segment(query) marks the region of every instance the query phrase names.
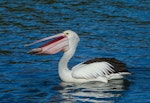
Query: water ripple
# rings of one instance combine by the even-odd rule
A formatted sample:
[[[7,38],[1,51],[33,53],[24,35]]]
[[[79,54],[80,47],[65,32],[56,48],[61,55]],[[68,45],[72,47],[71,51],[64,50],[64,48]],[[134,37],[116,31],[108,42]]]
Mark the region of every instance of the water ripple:
[[[76,1],[60,0],[61,1],[53,0],[24,0],[20,2],[16,0],[11,1],[3,0],[0,3],[0,35],[1,33],[0,42],[1,46],[0,47],[0,101],[3,103],[21,103],[19,102],[29,103],[40,102],[38,103],[60,102],[64,103],[69,102],[79,103],[86,102],[95,102],[112,103],[116,102],[123,103],[130,101],[134,103],[138,101],[144,103],[149,102],[149,89],[150,52],[150,38],[149,34],[150,22],[149,0],[115,0],[111,1],[105,0],[80,0]],[[62,54],[43,56],[30,55],[25,53],[33,47],[24,47],[24,44],[30,43],[36,40],[47,36],[57,34],[67,29],[75,30],[79,35],[81,39],[75,55],[69,65],[71,67],[80,62],[96,57],[113,57],[121,60],[127,64],[128,68],[133,74],[125,80],[113,81],[107,84],[94,82],[90,83],[80,84],[64,83],[59,79],[57,71],[57,64]]]

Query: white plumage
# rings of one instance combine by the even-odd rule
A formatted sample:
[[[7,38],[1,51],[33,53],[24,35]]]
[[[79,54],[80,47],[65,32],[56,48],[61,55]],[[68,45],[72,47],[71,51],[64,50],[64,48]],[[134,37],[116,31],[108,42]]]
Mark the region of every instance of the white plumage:
[[[85,64],[81,64],[76,66],[72,68],[72,76],[77,79],[89,79],[96,78],[100,76],[103,76],[108,75],[112,73],[113,73],[114,70],[111,68],[114,67],[110,64],[106,62],[94,62],[96,63],[87,64],[89,65]]]
[[[34,49],[33,49],[28,53],[41,54],[54,54],[60,51],[64,51],[64,53],[62,57],[59,62],[58,69],[59,75],[62,81],[67,82],[77,82],[81,83],[84,82],[95,81],[108,82],[108,80],[115,79],[119,79],[124,77],[124,75],[131,74],[124,68],[120,70],[119,67],[124,66],[122,62],[121,64],[119,60],[114,59],[115,60],[114,64],[113,62],[109,62],[108,58],[105,62],[105,60],[92,62],[93,63],[81,63],[75,66],[70,70],[69,68],[68,70],[68,63],[71,57],[74,55],[79,39],[78,35],[74,32],[70,30],[67,30],[62,33],[55,36],[48,37],[35,42],[28,45],[32,45],[36,43],[50,39],[55,38],[54,40],[47,43],[38,48]],[[117,65],[116,63],[120,63],[119,65],[117,68]],[[113,59],[111,60],[112,61]]]

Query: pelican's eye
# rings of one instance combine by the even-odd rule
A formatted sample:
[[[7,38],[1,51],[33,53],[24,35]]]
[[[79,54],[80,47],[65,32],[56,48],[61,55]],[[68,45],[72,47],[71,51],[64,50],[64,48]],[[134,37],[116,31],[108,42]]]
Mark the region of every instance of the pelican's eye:
[[[65,33],[68,37],[69,33],[68,32]]]

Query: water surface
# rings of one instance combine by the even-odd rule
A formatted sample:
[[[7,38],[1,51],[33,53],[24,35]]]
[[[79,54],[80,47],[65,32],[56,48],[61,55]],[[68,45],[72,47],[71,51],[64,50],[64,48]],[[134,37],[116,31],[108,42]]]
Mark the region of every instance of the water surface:
[[[1,33],[0,42],[0,103],[38,103],[49,103],[53,102],[58,103],[85,103],[83,102],[92,103],[126,103],[130,101],[130,103],[150,103],[150,76],[150,34],[150,0],[115,0],[111,1],[105,0],[77,0],[79,1],[67,0],[25,0],[20,1],[14,0],[0,0],[0,35]],[[30,55],[25,52],[40,45],[36,45],[31,47],[24,47],[24,44],[29,43],[41,38],[56,34],[68,29],[73,30],[80,36],[80,42],[75,55],[69,63],[69,67],[71,67],[90,58],[101,57],[113,57],[118,59],[127,64],[127,69],[132,72],[132,75],[124,80],[117,80],[106,83],[93,82],[80,84],[65,83],[60,81],[57,71],[57,64],[62,54],[50,55],[45,56],[37,55]]]

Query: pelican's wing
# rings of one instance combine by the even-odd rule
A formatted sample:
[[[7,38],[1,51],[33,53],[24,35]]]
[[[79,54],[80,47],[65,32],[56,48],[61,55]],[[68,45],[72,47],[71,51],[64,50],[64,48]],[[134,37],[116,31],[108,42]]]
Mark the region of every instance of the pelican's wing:
[[[96,78],[100,76],[103,76],[108,75],[114,72],[113,68],[112,70],[113,66],[107,62],[94,62],[96,63],[86,64],[80,64],[72,68],[72,75],[74,78],[81,79],[89,79]]]

